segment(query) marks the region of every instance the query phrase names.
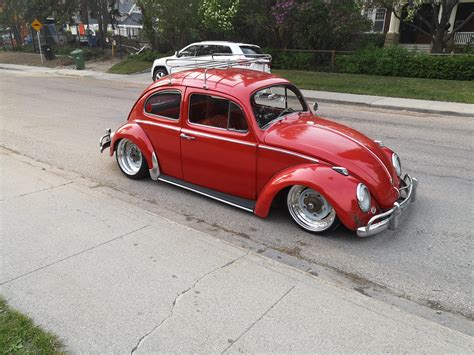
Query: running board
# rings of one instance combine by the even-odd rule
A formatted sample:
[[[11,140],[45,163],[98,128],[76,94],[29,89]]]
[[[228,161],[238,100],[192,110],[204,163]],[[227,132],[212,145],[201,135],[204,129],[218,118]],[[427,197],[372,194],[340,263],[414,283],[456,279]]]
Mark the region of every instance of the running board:
[[[201,195],[206,196],[219,201],[230,205],[244,210],[253,213],[255,208],[256,202],[252,200],[249,200],[231,195],[213,190],[190,183],[184,181],[179,179],[164,175],[159,175],[158,180],[195,192]]]

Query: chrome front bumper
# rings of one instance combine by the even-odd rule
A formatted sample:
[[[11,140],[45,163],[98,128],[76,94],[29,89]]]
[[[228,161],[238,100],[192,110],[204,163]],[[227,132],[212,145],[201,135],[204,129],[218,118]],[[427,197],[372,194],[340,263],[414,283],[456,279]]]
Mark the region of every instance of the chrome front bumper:
[[[111,141],[111,129],[107,129],[106,132],[106,134],[102,136],[99,140],[100,152],[102,153],[106,148],[110,147]]]
[[[373,216],[365,227],[359,227],[357,230],[357,237],[367,237],[379,233],[388,229],[393,230],[397,229],[399,225],[402,214],[404,213],[410,204],[410,202],[414,202],[416,198],[416,193],[418,182],[417,178],[412,178],[407,173],[403,179],[404,184],[406,185],[399,189],[402,194],[406,194],[404,198],[394,203],[393,208],[383,213]]]

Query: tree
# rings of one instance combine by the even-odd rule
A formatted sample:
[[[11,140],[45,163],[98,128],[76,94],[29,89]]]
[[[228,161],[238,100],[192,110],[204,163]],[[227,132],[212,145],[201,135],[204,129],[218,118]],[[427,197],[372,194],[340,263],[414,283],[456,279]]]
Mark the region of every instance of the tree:
[[[223,33],[233,31],[233,21],[239,7],[239,0],[204,0],[199,9],[199,13],[201,17],[201,21],[205,28],[215,33]]]
[[[8,26],[11,30],[17,44],[22,44],[23,40],[21,34],[21,29],[25,22],[25,16],[26,10],[28,6],[29,0],[4,0],[2,5],[0,5],[1,9],[0,16],[0,24]]]
[[[291,46],[294,35],[294,31],[293,31],[295,24],[299,21],[298,17],[299,13],[298,5],[295,0],[278,0],[275,5],[271,7],[271,13],[275,24],[274,27],[276,30],[277,39],[279,43],[278,47],[286,49],[289,46]]]
[[[279,30],[272,13],[269,9],[276,5],[276,0],[261,0],[257,1],[253,0],[240,0],[240,5],[233,22],[234,31],[226,34],[232,40],[258,44],[263,47],[280,47],[279,40]]]
[[[144,15],[144,30],[147,37],[152,43],[159,41],[162,46],[165,50],[181,48],[199,35],[198,27],[200,27],[199,22],[198,10],[202,0],[139,0],[138,3]]]
[[[355,1],[333,1],[329,2],[324,0],[309,0],[301,2],[298,9],[298,20],[294,29],[296,36],[296,42],[300,47],[316,49],[342,49],[349,43],[354,40],[355,36],[369,30],[370,26],[370,22],[362,16],[359,4]]]
[[[461,30],[461,28],[474,18],[474,13],[472,13],[463,21],[455,27],[449,21],[453,10],[459,2],[459,0],[412,0],[408,1],[392,0],[364,0],[364,6],[369,7],[382,7],[391,8],[394,15],[409,26],[414,28],[420,32],[430,36],[432,43],[431,53],[441,53],[447,48],[455,33]],[[427,5],[431,7],[431,14],[430,18],[423,16],[419,11],[422,5]],[[402,9],[406,9],[406,16],[402,16]],[[420,19],[419,23],[413,19]]]
[[[97,18],[99,30],[100,45],[102,49],[105,49],[106,38],[109,24],[113,26],[117,25],[117,19],[120,15],[118,11],[118,0],[77,0],[80,2],[79,7],[85,9],[86,14],[84,15],[88,16],[88,12],[91,11],[93,17]],[[88,18],[86,21],[88,22]]]
[[[145,36],[150,42],[152,49],[156,51],[158,46],[158,41],[156,23],[157,18],[155,17],[158,11],[155,7],[157,3],[153,0],[137,0],[137,6],[141,9],[143,25],[143,32]]]

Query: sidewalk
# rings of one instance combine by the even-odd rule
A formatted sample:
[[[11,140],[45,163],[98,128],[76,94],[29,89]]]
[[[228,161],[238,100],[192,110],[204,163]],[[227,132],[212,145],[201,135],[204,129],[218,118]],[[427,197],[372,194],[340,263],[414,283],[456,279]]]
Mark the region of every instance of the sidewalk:
[[[228,244],[211,236],[170,221],[101,192],[95,183],[75,174],[53,168],[0,148],[1,184],[1,215],[2,265],[0,277],[0,292],[12,306],[31,316],[36,323],[58,335],[64,341],[67,351],[78,353],[115,352],[233,353],[240,352],[376,352],[473,353],[474,343],[471,337],[410,314],[351,290],[345,289],[262,256]]]
[[[395,110],[402,110],[437,114],[463,116],[474,117],[474,104],[469,104],[413,99],[395,98],[378,96],[350,94],[307,90],[301,90],[304,96],[310,100],[339,104],[358,105]],[[88,70],[79,71],[70,69],[53,69],[42,67],[37,67],[18,65],[0,63],[0,70],[4,69],[22,71],[26,73],[30,73],[88,77],[97,79],[119,81],[124,81],[148,85],[151,83],[150,73],[144,73],[127,75],[111,74]]]

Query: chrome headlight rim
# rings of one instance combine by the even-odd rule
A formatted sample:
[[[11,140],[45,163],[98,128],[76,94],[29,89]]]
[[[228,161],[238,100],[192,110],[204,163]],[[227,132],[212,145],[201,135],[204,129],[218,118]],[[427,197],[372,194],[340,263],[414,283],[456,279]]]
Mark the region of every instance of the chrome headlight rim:
[[[393,153],[392,156],[392,164],[396,171],[397,176],[400,177],[402,174],[402,170],[401,161],[399,157],[396,153]]]
[[[371,205],[371,197],[370,192],[366,185],[360,182],[357,186],[356,195],[359,206],[361,210],[365,213],[369,212]]]

